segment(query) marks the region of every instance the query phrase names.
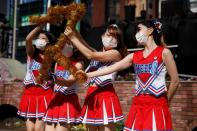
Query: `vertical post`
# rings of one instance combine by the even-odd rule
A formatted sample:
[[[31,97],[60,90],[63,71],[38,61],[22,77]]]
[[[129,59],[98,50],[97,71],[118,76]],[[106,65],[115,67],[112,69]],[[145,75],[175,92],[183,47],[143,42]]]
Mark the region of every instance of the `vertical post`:
[[[75,3],[80,3],[82,1],[80,0],[75,0]]]
[[[47,2],[46,13],[47,15],[47,10],[51,5],[51,0],[48,0]],[[50,24],[48,22],[46,25],[46,30],[49,31],[50,29]],[[45,1],[44,4],[46,4]]]
[[[80,21],[78,21],[75,28],[79,31],[80,31]],[[75,3],[80,3],[82,1],[80,0],[75,0]]]
[[[12,59],[15,59],[16,47],[16,29],[17,15],[17,0],[14,0],[14,17],[13,22],[14,20],[13,27],[13,42],[12,55]]]

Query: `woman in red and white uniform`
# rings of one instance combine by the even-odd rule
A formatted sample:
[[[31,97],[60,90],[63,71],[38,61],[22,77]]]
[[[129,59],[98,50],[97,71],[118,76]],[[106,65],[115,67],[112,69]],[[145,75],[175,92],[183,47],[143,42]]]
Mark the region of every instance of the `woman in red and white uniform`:
[[[77,94],[77,89],[79,86],[76,82],[75,78],[71,75],[69,71],[64,68],[64,67],[57,64],[56,63],[55,70],[55,75],[56,77],[54,89],[55,93],[49,105],[46,113],[44,118],[43,119],[46,123],[45,127],[45,131],[66,131],[70,130],[71,124],[78,123],[79,123],[79,120],[81,109],[79,102],[79,100]],[[77,58],[76,51],[75,53],[75,57],[73,57],[73,46],[71,45],[65,45],[64,49],[62,51],[63,54],[70,59],[72,63],[78,70],[82,70],[83,66],[82,62],[80,62]]]
[[[113,87],[113,81],[116,73],[112,73],[110,74],[99,77],[94,77],[90,79],[86,82],[86,87],[88,87],[87,93],[81,114],[81,122],[86,124],[89,131],[98,131],[96,130],[105,131],[115,131],[115,123],[116,123],[124,119],[123,116],[119,100],[117,95]],[[127,51],[122,41],[122,33],[117,25],[113,24],[114,25],[109,25],[105,32],[102,36],[103,51],[97,51],[88,46],[88,45],[83,39],[80,35],[68,28],[65,30],[65,34],[69,37],[72,42],[86,58],[90,59],[91,61],[86,71],[88,72],[96,70],[99,70],[104,67],[109,66],[122,59],[127,53]]]
[[[49,103],[52,97],[53,91],[52,87],[54,86],[47,83],[49,82],[45,82],[42,84],[37,84],[36,81],[36,76],[38,76],[40,67],[41,67],[43,58],[43,52],[47,45],[54,44],[56,41],[55,37],[50,33],[45,31],[41,31],[43,27],[43,25],[39,25],[41,26],[38,26],[29,33],[26,38],[26,42],[27,62],[27,70],[26,75],[24,79],[24,83],[25,87],[20,103],[18,111],[18,114],[26,119],[26,123],[27,131],[43,131],[44,129],[44,122],[42,121],[42,117],[43,117],[45,113]],[[37,34],[39,36],[38,37],[35,41],[35,46],[33,46],[32,42],[33,38],[34,40]]]
[[[136,95],[133,100],[128,117],[125,123],[124,131],[171,131],[174,129],[172,128],[171,115],[169,109],[168,104],[176,90],[179,84],[179,80],[176,65],[172,55],[171,51],[164,46],[161,42],[161,26],[162,26],[160,22],[156,20],[146,21],[137,25],[138,30],[136,34],[136,39],[138,43],[144,47],[144,49],[130,54],[122,60],[118,62],[113,65],[97,71],[86,74],[90,77],[105,75],[114,72],[125,69],[133,65],[135,70],[136,78]],[[169,87],[167,89],[165,82],[165,78],[166,72],[167,70],[171,80]]]

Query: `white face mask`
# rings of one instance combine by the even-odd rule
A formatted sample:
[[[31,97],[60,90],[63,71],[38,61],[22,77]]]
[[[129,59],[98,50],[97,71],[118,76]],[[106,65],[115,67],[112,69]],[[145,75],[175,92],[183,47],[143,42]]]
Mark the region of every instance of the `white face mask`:
[[[67,57],[71,57],[73,54],[73,46],[71,45],[65,44],[64,48],[62,50],[62,54]]]
[[[44,50],[47,44],[47,42],[45,40],[41,39],[36,39],[35,41],[35,45],[37,49]]]
[[[118,42],[117,41],[116,39],[112,37],[102,36],[102,42],[104,46],[104,47],[109,48],[113,48],[117,47]]]
[[[146,44],[148,40],[148,36],[144,35],[142,32],[138,32],[138,34],[137,32],[135,36],[137,41],[137,42],[142,45],[145,45]]]

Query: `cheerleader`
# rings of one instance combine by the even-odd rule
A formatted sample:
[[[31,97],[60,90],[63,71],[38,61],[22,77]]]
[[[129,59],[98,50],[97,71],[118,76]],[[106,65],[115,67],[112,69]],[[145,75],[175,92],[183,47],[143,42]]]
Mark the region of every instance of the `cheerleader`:
[[[76,82],[75,78],[71,75],[69,71],[64,68],[64,67],[57,64],[56,63],[55,70],[55,75],[56,77],[54,89],[55,93],[49,105],[46,113],[44,118],[43,119],[45,123],[46,121],[45,127],[45,131],[66,131],[70,130],[70,126],[75,123],[79,123],[79,119],[81,110],[78,97],[76,93],[79,86]],[[72,63],[78,70],[82,70],[83,66],[82,62],[78,62],[80,61],[75,58],[77,56],[75,51],[75,57],[73,57],[73,46],[71,45],[65,45],[64,50],[63,48],[62,52],[65,56],[70,58]]]
[[[87,93],[84,104],[82,108],[81,115],[80,119],[82,123],[86,123],[88,131],[97,131],[95,130],[103,131],[115,131],[115,123],[119,122],[119,121],[123,120],[123,116],[119,100],[117,95],[113,87],[113,81],[116,73],[112,73],[107,75],[99,77],[94,77],[88,80],[85,85],[88,87]],[[80,35],[75,32],[71,33],[73,31],[68,27],[65,31],[65,35],[67,35],[73,43],[80,51],[85,57],[91,60],[90,64],[86,70],[88,72],[96,70],[100,70],[101,68],[109,66],[122,59],[126,55],[127,51],[122,41],[122,35],[120,30],[117,25],[112,24],[108,27],[106,31],[102,36],[103,47],[103,51],[98,52],[93,49],[84,41]]]
[[[46,46],[55,43],[55,39],[53,35],[45,31],[41,31],[43,27],[43,25],[39,25],[41,26],[38,26],[29,33],[26,38],[26,42],[27,62],[27,70],[26,75],[24,79],[24,83],[25,87],[24,91],[22,95],[18,111],[18,114],[26,119],[26,123],[27,131],[43,131],[44,129],[44,122],[42,121],[42,117],[43,117],[46,111],[48,105],[51,99],[53,93],[52,86],[50,85],[46,82],[43,83],[45,84],[37,84],[36,81],[36,76],[38,76],[41,65],[43,58],[43,52]],[[32,40],[36,37],[34,36],[38,35],[38,37],[35,41],[35,48],[32,44]]]
[[[176,90],[179,84],[179,80],[176,65],[172,55],[169,49],[165,48],[165,47],[161,42],[161,26],[162,26],[160,22],[156,20],[151,20],[151,21],[138,24],[138,30],[136,34],[136,39],[138,43],[144,47],[144,49],[130,54],[122,60],[109,67],[93,72],[87,73],[88,77],[92,77],[104,75],[109,74],[113,72],[125,69],[129,67],[133,64],[136,76],[136,85],[135,87],[136,91],[136,95],[133,100],[128,117],[125,123],[124,131],[171,131],[174,129],[172,128],[171,115],[169,109],[168,104]],[[167,70],[171,80],[169,87],[167,89],[165,82],[165,77]]]

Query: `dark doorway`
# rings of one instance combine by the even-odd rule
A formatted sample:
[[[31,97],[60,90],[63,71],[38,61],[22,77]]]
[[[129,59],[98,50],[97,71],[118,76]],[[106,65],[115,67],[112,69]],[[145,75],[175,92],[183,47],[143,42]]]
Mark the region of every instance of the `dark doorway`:
[[[2,104],[4,105],[0,105],[0,121],[5,120],[7,118],[13,117],[17,117],[17,108],[14,106],[7,104]]]

